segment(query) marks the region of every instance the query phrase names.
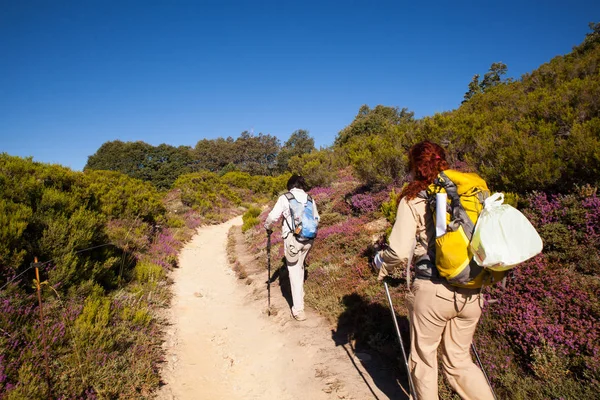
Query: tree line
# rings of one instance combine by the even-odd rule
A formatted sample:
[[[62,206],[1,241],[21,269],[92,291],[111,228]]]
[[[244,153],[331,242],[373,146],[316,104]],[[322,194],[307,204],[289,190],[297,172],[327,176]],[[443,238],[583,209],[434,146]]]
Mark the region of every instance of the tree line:
[[[133,142],[125,142],[118,140],[106,142],[89,158],[84,170],[108,170],[121,172],[131,177],[151,182],[159,189],[169,189],[179,176],[200,171],[209,171],[221,175],[233,171],[245,172],[253,175],[274,176],[288,171],[288,163],[291,158],[316,151],[314,140],[306,130],[299,129],[292,133],[287,141],[282,145],[277,137],[267,134],[260,133],[256,135],[247,131],[242,132],[238,138],[200,139],[193,148],[189,146],[173,146],[166,144],[155,146],[141,141]]]

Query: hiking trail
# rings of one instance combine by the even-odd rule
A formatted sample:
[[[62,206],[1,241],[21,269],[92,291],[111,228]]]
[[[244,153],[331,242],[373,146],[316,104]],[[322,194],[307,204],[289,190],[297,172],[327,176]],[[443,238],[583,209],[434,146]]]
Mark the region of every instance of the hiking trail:
[[[407,398],[389,372],[369,363],[376,361],[367,354],[353,353],[350,344],[337,345],[332,336],[332,325],[311,309],[306,309],[307,321],[298,322],[291,317],[288,305],[277,282],[271,284],[272,315],[267,315],[267,271],[257,266],[255,258],[247,253],[241,229],[242,219],[237,217],[222,224],[201,227],[179,254],[179,267],[171,273],[173,296],[165,338],[166,361],[161,374],[164,384],[157,393],[158,400],[260,400],[403,399]],[[235,230],[237,259],[243,264],[248,275],[247,279],[239,279],[228,262],[226,251],[228,231],[233,226]],[[272,274],[278,267],[278,261],[272,257]]]

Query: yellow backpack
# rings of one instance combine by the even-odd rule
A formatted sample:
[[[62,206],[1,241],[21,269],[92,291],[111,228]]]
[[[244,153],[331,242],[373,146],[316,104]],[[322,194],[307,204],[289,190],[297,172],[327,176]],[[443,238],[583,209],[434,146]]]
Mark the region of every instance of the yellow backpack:
[[[490,271],[478,265],[474,260],[469,245],[478,217],[483,209],[483,202],[491,194],[486,183],[479,175],[472,173],[465,173],[454,170],[445,170],[439,174],[435,181],[427,188],[427,194],[433,213],[435,222],[435,201],[437,193],[446,193],[447,197],[446,216],[446,232],[436,238],[436,266],[440,275],[445,278],[451,285],[468,288],[479,288],[500,281],[504,277],[505,272]]]

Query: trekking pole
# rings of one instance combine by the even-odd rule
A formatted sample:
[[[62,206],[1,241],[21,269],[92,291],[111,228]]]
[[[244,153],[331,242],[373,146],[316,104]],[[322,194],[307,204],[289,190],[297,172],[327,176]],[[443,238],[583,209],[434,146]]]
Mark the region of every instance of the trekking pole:
[[[384,285],[392,316],[392,320],[393,320],[399,342],[401,348],[402,354],[406,368],[409,384],[409,389],[411,393],[413,400],[417,400],[417,396],[414,388],[414,384],[412,378],[408,364],[407,356],[405,350],[402,338],[393,305],[389,289],[387,284],[384,280]]]
[[[268,299],[268,307],[267,311],[269,316],[271,315],[270,302],[270,276],[271,264],[270,260],[271,240],[271,231],[267,231],[267,255],[268,277],[267,283]]]
[[[475,355],[479,365],[489,386],[495,400],[498,400],[490,381],[487,374],[486,373],[475,346],[474,343],[471,343],[471,347],[473,352]]]

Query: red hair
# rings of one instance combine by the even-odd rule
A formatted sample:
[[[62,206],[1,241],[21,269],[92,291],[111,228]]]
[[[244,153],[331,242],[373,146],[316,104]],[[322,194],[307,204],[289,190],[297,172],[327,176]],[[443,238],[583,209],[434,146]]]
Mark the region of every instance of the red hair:
[[[427,188],[435,179],[439,172],[449,169],[449,167],[444,149],[439,145],[429,141],[423,141],[412,146],[409,151],[409,169],[413,176],[413,181],[408,184],[402,191],[399,200],[405,197],[410,200],[416,197],[418,193]]]

